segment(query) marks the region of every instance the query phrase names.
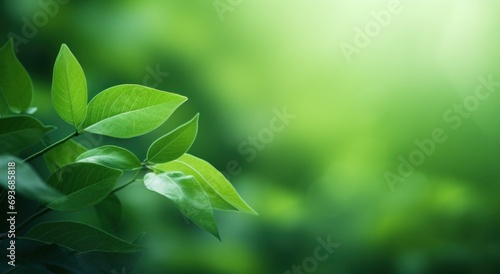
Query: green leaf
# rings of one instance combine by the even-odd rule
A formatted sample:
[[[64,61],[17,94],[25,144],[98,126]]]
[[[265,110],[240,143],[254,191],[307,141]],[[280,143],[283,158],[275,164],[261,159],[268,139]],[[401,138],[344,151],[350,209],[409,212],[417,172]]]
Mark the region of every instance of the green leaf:
[[[12,116],[0,118],[0,153],[16,153],[33,145],[40,141],[45,134],[56,128],[51,126],[45,126],[38,120],[30,116],[21,115],[19,116]]]
[[[46,206],[52,209],[63,211],[73,211],[82,209],[96,204],[105,199],[112,190],[116,184],[117,179],[122,175],[121,171],[92,163],[73,163],[59,169],[49,177],[48,184],[67,196],[55,200]]]
[[[197,134],[199,114],[197,114],[193,119],[177,128],[171,132],[161,137],[152,144],[148,150],[147,156],[148,162],[155,163],[165,163],[176,159],[180,157],[189,150],[195,139]]]
[[[257,215],[257,213],[242,199],[234,188],[226,178],[220,172],[207,162],[194,156],[188,154],[184,154],[180,158],[168,163],[155,165],[154,168],[164,172],[173,171],[180,171],[188,175],[193,175],[204,188],[207,193],[214,208],[224,210],[232,210],[236,209],[242,212]]]
[[[77,157],[83,153],[87,151],[87,148],[73,140],[68,140],[62,144],[57,146],[46,153],[44,155],[45,160],[48,167],[51,173],[55,172],[58,169],[69,164],[76,162]]]
[[[145,134],[155,129],[165,122],[170,116],[187,98],[177,94],[160,91],[155,89],[137,85],[120,85],[107,89],[100,93],[91,100],[88,106],[87,118],[84,123],[84,130],[90,132],[118,138],[129,138]]]
[[[47,270],[56,268],[59,270],[63,269],[66,271],[59,271],[56,273],[65,273],[84,274],[86,273],[79,268],[76,256],[77,252],[68,249],[54,244],[46,244],[36,241],[18,238],[15,240],[16,248],[16,257],[20,259],[16,263],[20,268],[12,273],[34,273],[38,274],[49,273],[53,273],[55,272]],[[0,248],[5,249],[9,248],[10,243],[7,240],[0,243]],[[0,263],[5,264],[6,266],[8,257],[1,256]],[[34,266],[43,266],[39,269],[30,269]]]
[[[146,234],[146,232],[144,231],[142,232],[138,235],[138,236],[133,242],[134,244],[138,244],[139,245],[143,240]]]
[[[28,109],[31,105],[33,94],[33,88],[31,79],[28,73],[17,58],[14,52],[12,38],[0,49],[0,90],[2,93],[11,110],[16,113],[20,113]]]
[[[141,163],[135,155],[131,152],[123,148],[109,145],[110,146],[104,146],[92,149],[80,155],[77,159],[78,162],[85,162],[94,163],[106,166],[112,168],[123,170],[133,170],[141,168]]]
[[[119,199],[115,194],[111,194],[102,201],[95,206],[96,212],[101,224],[101,226],[104,230],[112,232],[118,232],[119,230],[122,217],[122,205]]]
[[[12,113],[6,100],[1,89],[0,90],[0,117],[3,117],[11,114]]]
[[[54,67],[52,87],[52,102],[57,113],[63,120],[79,129],[79,125],[82,124],[86,117],[87,99],[87,84],[84,72],[78,61],[67,46],[68,45],[63,44],[57,57]]]
[[[53,273],[70,274],[109,273],[107,274],[120,273],[132,273],[138,262],[144,250],[142,249],[136,252],[116,252],[96,251],[78,252],[56,244],[48,244],[35,240],[24,238],[18,238],[15,240],[16,248],[16,266],[19,266],[13,273],[20,273],[53,274]],[[0,243],[0,247],[3,251],[10,247],[10,241],[5,240]],[[5,266],[10,259],[6,256],[0,256],[0,263]],[[2,271],[0,273],[7,273]]]
[[[50,202],[63,196],[63,195],[45,183],[38,175],[31,166],[15,156],[3,154],[4,155],[0,155],[0,171],[3,175],[0,183],[3,188],[11,190],[9,186],[14,185],[8,183],[14,181],[15,183],[15,192],[28,198],[35,200],[39,200],[43,202]],[[11,168],[11,172],[16,174],[9,174],[9,163],[15,163],[15,169]],[[7,176],[14,176],[14,178],[10,178]]]
[[[171,173],[163,173],[159,174],[149,173],[144,177],[144,183],[147,188],[164,196],[173,201],[179,210],[196,224],[220,239],[213,212],[212,206],[208,197],[205,191],[193,176],[187,176],[180,172],[173,172]]]
[[[45,222],[37,225],[27,232],[24,238],[34,240],[45,243],[52,243],[80,252],[97,251],[114,252],[118,252],[122,253],[142,251],[142,247],[136,245],[125,241],[96,228],[86,224],[74,222]]]

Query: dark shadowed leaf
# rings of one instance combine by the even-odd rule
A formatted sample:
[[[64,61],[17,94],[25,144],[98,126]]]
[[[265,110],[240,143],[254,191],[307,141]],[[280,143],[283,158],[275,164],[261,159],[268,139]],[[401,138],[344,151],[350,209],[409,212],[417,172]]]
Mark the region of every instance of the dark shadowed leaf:
[[[66,196],[56,200],[46,206],[52,209],[63,211],[73,211],[82,209],[96,204],[103,200],[113,189],[116,184],[117,179],[122,175],[121,171],[96,164],[90,163],[73,163],[59,169],[49,177],[48,184]]]
[[[103,230],[111,232],[115,232],[115,233],[119,231],[120,225],[122,218],[122,206],[120,200],[115,194],[111,194],[95,206],[95,209]]]
[[[6,100],[5,99],[5,98],[0,88],[0,117],[3,117],[11,114],[12,113]]]
[[[12,38],[0,49],[0,91],[8,104],[11,110],[16,113],[20,113],[26,111],[31,105],[33,94],[33,88],[31,79],[29,75],[17,58],[14,52]]]
[[[76,256],[77,252],[68,249],[54,244],[46,244],[36,241],[19,238],[15,240],[16,254],[16,265],[20,266],[19,270],[12,273],[53,273],[55,272],[48,271],[47,268],[52,270],[57,269],[59,273],[67,273],[84,274],[88,273],[79,268],[79,264]],[[10,246],[7,245],[9,241],[2,241],[1,246],[3,251]],[[9,259],[5,256],[1,256],[0,263],[7,266],[7,262],[2,259],[4,258]],[[41,268],[31,268],[34,266],[41,266]],[[47,272],[43,272],[44,268]]]
[[[74,222],[45,222],[34,226],[23,238],[29,239],[45,243],[55,244],[80,252],[98,251],[111,252],[137,252],[142,250],[143,248],[137,245],[127,242],[101,230],[86,224]]]
[[[8,179],[7,175],[9,174],[9,163],[15,163],[15,172],[14,177],[16,194],[19,194],[31,199],[46,202],[50,202],[56,199],[63,197],[63,195],[43,181],[33,169],[31,166],[15,156],[3,154],[4,155],[0,155],[0,172],[5,175],[0,181],[2,187],[8,189],[9,189]]]
[[[69,140],[64,143],[52,149],[46,153],[44,155],[45,160],[48,167],[52,174],[58,169],[66,165],[76,162],[78,156],[88,150],[84,146],[73,140]]]
[[[51,274],[55,273],[68,274],[85,274],[106,273],[111,274],[116,273],[120,274],[125,273],[132,273],[142,255],[143,249],[136,252],[117,252],[95,251],[78,252],[62,246],[54,244],[47,244],[39,241],[23,238],[19,238],[15,240],[16,242],[16,265],[18,269],[11,273],[42,274],[46,273]],[[0,246],[4,251],[9,247],[9,241],[1,241]],[[9,258],[6,256],[1,256],[0,261],[1,265],[7,265]]]
[[[23,150],[39,142],[46,133],[56,128],[55,127],[49,126],[45,126],[38,120],[30,116],[20,115],[22,116],[12,116],[0,118],[0,153],[9,153],[14,154]]]
[[[139,245],[143,240],[146,234],[145,230],[144,232],[140,233],[137,238],[133,241],[133,243]]]

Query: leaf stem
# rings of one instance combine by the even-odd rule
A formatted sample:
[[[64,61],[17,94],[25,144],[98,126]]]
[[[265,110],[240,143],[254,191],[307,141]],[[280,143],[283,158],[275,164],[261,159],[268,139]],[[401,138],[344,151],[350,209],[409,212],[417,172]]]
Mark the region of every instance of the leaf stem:
[[[32,160],[37,158],[46,153],[57,146],[58,146],[64,143],[74,137],[79,135],[79,133],[80,132],[76,131],[75,132],[59,141],[53,144],[34,154],[23,160],[26,162],[32,161]]]
[[[108,196],[117,192],[121,190],[129,185],[133,183],[137,180],[137,176],[140,174],[138,173],[142,170],[137,170],[137,171],[134,175],[131,180],[119,187],[113,190]]]

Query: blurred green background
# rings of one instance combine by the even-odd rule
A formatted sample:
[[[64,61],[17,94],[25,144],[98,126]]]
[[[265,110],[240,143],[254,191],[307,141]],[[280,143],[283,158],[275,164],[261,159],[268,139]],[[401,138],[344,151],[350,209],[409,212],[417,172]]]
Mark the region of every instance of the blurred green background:
[[[258,217],[221,212],[216,215],[223,243],[183,218],[171,203],[136,184],[119,193],[124,205],[124,221],[119,236],[130,241],[145,230],[148,251],[134,273],[285,273],[295,265],[306,265],[300,273],[391,273],[406,274],[429,273],[500,273],[500,205],[498,180],[500,176],[500,94],[483,88],[490,96],[484,100],[472,100],[481,76],[500,81],[500,2],[487,0],[439,1],[261,0],[157,0],[97,1],[3,0],[0,9],[0,43],[7,41],[9,34],[17,37],[19,58],[33,77],[39,116],[44,123],[57,125],[60,130],[49,135],[54,142],[72,131],[56,114],[50,103],[52,68],[61,43],[68,44],[86,72],[91,97],[109,86],[125,83],[143,84],[184,95],[190,98],[164,126],[148,135],[128,140],[77,137],[86,145],[118,144],[129,148],[142,158],[153,140],[200,112],[200,131],[190,153],[205,159],[224,172],[236,161],[241,169],[228,176],[244,199],[259,213]],[[385,178],[388,171],[399,176],[400,156],[406,159],[419,148],[414,141],[431,138],[435,128],[443,129],[447,137],[406,177],[391,184]],[[297,116],[257,151],[254,160],[237,148],[250,137],[269,134],[269,124],[283,108]],[[341,244],[326,260],[313,263],[311,257],[318,246],[318,237]],[[98,223],[92,210],[68,215],[50,215],[46,218],[69,218]],[[456,114],[455,104],[469,103],[466,113]],[[460,125],[446,120],[446,113],[462,121]],[[345,55],[346,44],[356,51]]]

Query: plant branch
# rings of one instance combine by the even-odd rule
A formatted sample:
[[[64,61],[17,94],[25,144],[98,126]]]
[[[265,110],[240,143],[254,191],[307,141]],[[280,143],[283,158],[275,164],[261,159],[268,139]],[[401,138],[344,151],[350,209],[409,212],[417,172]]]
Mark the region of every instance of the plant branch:
[[[131,180],[119,187],[113,190],[108,196],[117,192],[121,190],[131,184],[135,182],[136,181],[140,171],[142,170],[137,170],[137,171],[134,175]]]
[[[75,131],[75,132],[59,141],[53,144],[34,154],[23,160],[26,162],[32,161],[32,160],[37,158],[46,153],[52,149],[64,143],[74,137],[79,135],[78,131]]]

